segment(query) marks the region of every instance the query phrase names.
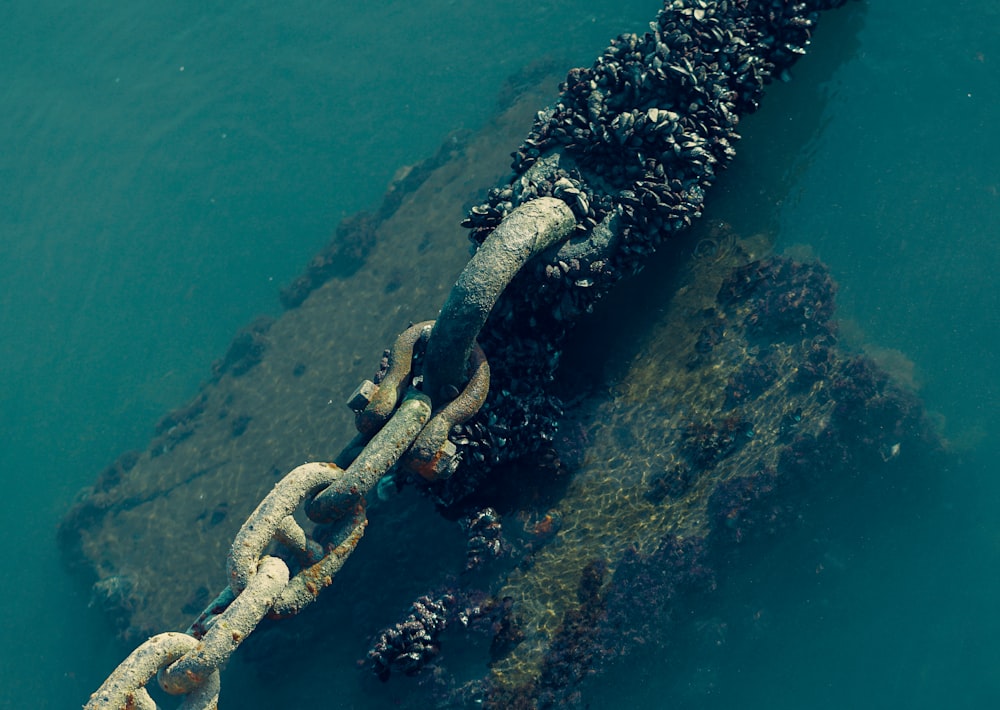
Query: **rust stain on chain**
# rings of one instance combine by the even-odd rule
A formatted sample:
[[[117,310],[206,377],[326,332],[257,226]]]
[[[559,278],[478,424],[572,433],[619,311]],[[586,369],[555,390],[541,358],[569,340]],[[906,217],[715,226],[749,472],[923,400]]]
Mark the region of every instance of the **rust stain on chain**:
[[[329,549],[327,555],[321,560],[310,567],[302,570],[299,574],[304,579],[304,587],[315,600],[321,591],[332,584],[333,576],[325,571],[328,557],[344,559],[350,555],[356,548],[363,535],[368,523],[366,518],[356,526],[344,541]],[[364,516],[365,507],[362,502],[354,506],[355,520]]]

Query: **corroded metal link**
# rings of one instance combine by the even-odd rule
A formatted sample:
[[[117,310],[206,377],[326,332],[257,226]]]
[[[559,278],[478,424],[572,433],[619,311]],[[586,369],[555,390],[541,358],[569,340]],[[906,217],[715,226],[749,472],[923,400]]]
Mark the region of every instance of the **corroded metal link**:
[[[221,683],[220,678],[220,671],[210,673],[203,684],[186,695],[180,706],[178,706],[178,710],[218,710],[218,703]]]
[[[269,615],[273,618],[284,618],[298,613],[306,606],[315,600],[322,589],[331,585],[334,576],[342,567],[361,539],[368,523],[363,502],[359,502],[355,508],[353,517],[340,523],[338,533],[334,537],[334,541],[326,545],[326,554],[317,562],[311,566],[303,569],[292,578],[274,601]]]
[[[499,296],[523,265],[536,254],[565,238],[573,231],[576,221],[572,211],[564,201],[550,197],[540,197],[516,208],[503,220],[478,249],[458,278],[436,322],[426,351],[423,389],[431,398],[437,408],[460,393],[463,374],[477,336]]]
[[[179,659],[161,670],[158,677],[160,685],[166,692],[176,695],[190,693],[205,683],[212,674],[216,674],[240,644],[254,629],[271,607],[282,589],[287,586],[290,571],[283,561],[274,557],[266,556],[260,562],[244,590],[208,630],[196,648],[186,653]]]
[[[146,684],[159,671],[198,647],[199,642],[187,634],[167,632],[152,637],[135,649],[112,673],[90,698],[83,710],[123,710],[134,708],[138,710],[155,710],[156,705],[145,689]],[[216,707],[219,689],[219,676],[217,671],[206,675],[203,685],[186,699],[182,707],[188,710]]]
[[[409,383],[414,348],[417,342],[428,335],[435,321],[425,321],[411,326],[398,336],[389,353],[389,361],[387,371],[378,385],[367,406],[356,417],[356,426],[359,432],[370,435],[375,433],[390,417],[405,393]]]
[[[228,584],[208,605],[191,624],[185,632],[195,638],[200,640],[219,617],[233,602],[236,596],[231,587]]]
[[[357,503],[396,463],[413,442],[430,417],[431,409],[430,398],[411,387],[403,401],[389,420],[360,453],[343,475],[306,504],[306,514],[315,522],[332,522],[343,518]]]
[[[286,518],[306,499],[344,476],[344,471],[332,464],[315,462],[302,465],[296,468],[279,481],[247,519],[234,539],[227,562],[231,588],[237,595],[244,590],[255,573],[264,550]]]
[[[430,481],[450,476],[454,469],[455,446],[448,440],[448,434],[454,425],[465,422],[479,410],[487,396],[490,384],[490,369],[484,353],[478,344],[474,343],[471,359],[472,373],[468,383],[462,392],[431,418],[405,456],[402,465]]]
[[[295,520],[293,516],[289,515],[282,520],[275,532],[275,539],[294,554],[300,566],[309,566],[314,564],[324,556],[324,551],[322,547],[308,537],[303,529]]]

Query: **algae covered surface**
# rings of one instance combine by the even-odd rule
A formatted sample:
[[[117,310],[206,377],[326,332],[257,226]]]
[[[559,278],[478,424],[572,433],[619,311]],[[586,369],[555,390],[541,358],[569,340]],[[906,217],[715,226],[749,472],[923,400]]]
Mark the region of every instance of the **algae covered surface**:
[[[831,545],[807,541],[817,531],[833,540],[850,533],[824,528],[844,509],[867,509],[878,496],[900,496],[915,506],[938,487],[944,459],[941,442],[912,392],[864,355],[839,344],[834,313],[836,287],[823,265],[773,254],[766,236],[740,240],[725,223],[706,226],[675,279],[676,292],[662,300],[658,316],[639,340],[617,349],[627,362],[613,366],[608,387],[574,413],[584,424],[582,463],[549,515],[559,521],[559,530],[502,584],[498,596],[510,598],[525,639],[491,669],[499,688],[496,708],[525,695],[571,702],[573,684],[640,647],[668,649],[681,621],[693,615],[703,625],[721,612],[708,601],[736,570],[774,549]]]

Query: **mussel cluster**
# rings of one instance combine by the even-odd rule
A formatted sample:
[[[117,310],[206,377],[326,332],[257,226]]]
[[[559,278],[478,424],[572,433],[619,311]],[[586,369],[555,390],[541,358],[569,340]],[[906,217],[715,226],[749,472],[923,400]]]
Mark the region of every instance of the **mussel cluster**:
[[[507,182],[489,191],[486,202],[473,207],[464,223],[474,244],[481,244],[511,210],[542,195],[564,199],[577,217],[577,232],[569,242],[546,253],[515,279],[498,303],[479,338],[499,387],[492,392],[483,409],[492,424],[498,422],[510,433],[499,450],[493,449],[485,467],[537,453],[554,435],[562,404],[547,392],[568,328],[623,276],[639,270],[658,245],[701,215],[707,188],[733,157],[739,117],[756,110],[766,84],[783,73],[805,50],[820,11],[843,4],[844,0],[781,1],[777,0],[668,0],[647,33],[619,35],[590,68],[571,69],[555,104],[537,115],[533,128],[513,156],[513,174]]]
[[[383,681],[388,680],[393,669],[399,670],[409,675],[419,672],[439,651],[438,635],[447,627],[449,613],[456,603],[453,596],[443,595],[435,599],[425,595],[413,601],[409,615],[402,621],[380,633],[367,655],[374,673]]]
[[[618,36],[591,67],[570,70],[556,105],[538,114],[532,131],[513,155],[514,176],[509,183],[490,192],[486,203],[473,207],[465,224],[472,228],[472,239],[479,244],[513,207],[542,194],[563,198],[576,213],[581,231],[591,230],[615,210],[622,214],[621,244],[609,255],[617,266],[639,267],[642,257],[671,232],[688,226],[701,212],[705,193],[719,169],[733,158],[739,117],[757,109],[765,85],[804,54],[820,10],[841,5],[844,0],[817,0],[799,3],[776,0],[669,0],[645,35],[625,34]],[[539,176],[529,170],[556,150],[569,160],[564,167],[549,166]]]
[[[467,535],[467,554],[466,570],[471,570],[479,568],[487,561],[500,557],[503,551],[502,530],[500,515],[491,506],[470,513],[462,521],[462,526]]]
[[[513,612],[513,600],[509,598],[497,598],[477,589],[460,586],[447,586],[419,597],[412,603],[409,613],[403,620],[377,634],[367,654],[371,670],[384,682],[388,680],[394,670],[411,676],[417,674],[433,661],[440,651],[440,637],[449,627],[470,632],[478,637],[490,639],[490,653],[492,657],[500,658],[522,640],[523,636]],[[450,694],[459,693],[459,688],[453,685],[447,689]]]

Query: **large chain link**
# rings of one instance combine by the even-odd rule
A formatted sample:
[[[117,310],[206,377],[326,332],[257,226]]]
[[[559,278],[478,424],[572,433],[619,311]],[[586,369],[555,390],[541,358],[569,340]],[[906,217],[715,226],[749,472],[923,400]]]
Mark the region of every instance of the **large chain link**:
[[[459,277],[444,306],[427,349],[423,389],[437,402],[438,398],[451,399],[458,394],[463,372],[477,337],[500,295],[518,272],[532,257],[569,236],[576,226],[576,218],[567,203],[553,197],[541,197],[515,208],[483,242]]]
[[[157,707],[145,688],[146,683],[159,671],[198,647],[199,642],[190,635],[168,631],[152,637],[135,649],[115,670],[92,696],[85,706],[85,710],[104,708],[135,708],[139,710],[151,710]],[[219,676],[217,672],[205,679],[198,691],[189,694],[181,706],[182,710],[191,710],[216,707],[219,690]]]
[[[460,276],[438,320],[419,323],[400,334],[390,352],[389,368],[379,385],[366,380],[347,403],[357,414],[358,434],[333,463],[311,462],[297,467],[279,481],[248,518],[235,537],[227,562],[229,584],[185,632],[155,635],[133,651],[90,698],[84,710],[157,708],[145,687],[154,674],[166,693],[185,696],[181,709],[216,708],[220,689],[219,669],[265,616],[281,618],[297,614],[328,586],[358,544],[366,529],[365,496],[398,464],[430,481],[451,475],[458,464],[454,444],[447,439],[451,428],[475,415],[487,397],[490,383],[489,364],[475,340],[498,296],[522,266],[538,253],[568,236],[576,225],[571,209],[559,199],[543,197],[514,210],[478,250]],[[432,417],[432,398],[415,387],[412,366],[414,348],[420,342],[427,342],[422,389],[436,392]],[[309,535],[293,516],[299,507],[316,526]],[[285,551],[290,561],[264,553],[273,542]]]

